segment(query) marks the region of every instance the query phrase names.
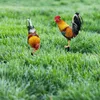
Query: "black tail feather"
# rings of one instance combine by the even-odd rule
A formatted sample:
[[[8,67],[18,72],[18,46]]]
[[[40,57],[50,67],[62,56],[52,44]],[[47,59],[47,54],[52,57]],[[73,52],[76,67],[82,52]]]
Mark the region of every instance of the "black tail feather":
[[[78,14],[80,13],[75,13],[75,14],[72,20],[72,29],[74,34],[77,35],[78,34],[80,29],[81,29],[82,23],[83,22],[82,17]]]
[[[31,19],[27,19],[27,25],[28,31],[31,29],[35,28],[34,27],[32,24]]]

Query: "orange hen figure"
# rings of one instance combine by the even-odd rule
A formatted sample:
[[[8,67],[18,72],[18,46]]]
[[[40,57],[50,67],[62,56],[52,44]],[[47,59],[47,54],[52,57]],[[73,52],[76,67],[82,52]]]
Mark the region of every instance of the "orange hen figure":
[[[27,19],[28,25],[27,24],[28,32],[28,41],[29,45],[33,48],[32,56],[33,55],[35,51],[39,49],[40,45],[40,38],[36,33],[36,31],[33,25],[32,24],[31,20],[29,19]]]
[[[69,26],[66,22],[62,20],[60,16],[56,16],[55,18],[55,22],[56,22],[59,28],[59,29],[64,37],[67,38],[68,42],[68,45],[64,47],[68,49],[69,52],[70,46],[70,42],[71,38],[76,37],[78,35],[79,31],[81,28],[82,20],[79,14],[80,13],[75,13],[75,14],[72,20],[72,27]]]

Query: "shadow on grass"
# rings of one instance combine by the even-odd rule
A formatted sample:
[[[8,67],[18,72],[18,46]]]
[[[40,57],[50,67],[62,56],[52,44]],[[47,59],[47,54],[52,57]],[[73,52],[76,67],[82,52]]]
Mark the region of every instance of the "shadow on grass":
[[[84,53],[95,53],[99,54],[100,52],[99,51],[99,47],[95,46],[89,46],[89,45],[86,47],[82,46],[84,47],[77,47],[79,46],[75,47],[70,47],[70,48],[69,52],[66,48],[65,50],[66,52],[77,53],[78,52],[83,54]]]

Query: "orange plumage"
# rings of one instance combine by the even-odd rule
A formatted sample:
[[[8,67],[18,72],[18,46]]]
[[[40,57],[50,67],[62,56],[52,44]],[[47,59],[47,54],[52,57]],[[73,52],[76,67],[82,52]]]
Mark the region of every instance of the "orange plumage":
[[[28,42],[32,48],[34,48],[36,51],[39,47],[40,43],[40,38],[37,36],[35,36],[32,34],[28,36],[29,38],[28,37]]]
[[[39,49],[40,45],[40,38],[36,33],[36,29],[35,31],[34,25],[33,27],[30,19],[28,19],[28,27],[27,25],[28,31],[28,41],[29,45],[33,48],[33,53],[32,54],[37,50]]]
[[[81,27],[82,21],[81,20],[81,16],[80,18],[79,13],[75,13],[75,14],[72,20],[72,27],[71,27],[64,21],[59,17],[61,16],[57,16],[55,17],[55,21],[57,24],[59,29],[64,37],[66,37],[68,41],[68,45],[64,47],[67,48],[68,48],[69,51],[70,43],[71,38],[76,37],[78,34]]]

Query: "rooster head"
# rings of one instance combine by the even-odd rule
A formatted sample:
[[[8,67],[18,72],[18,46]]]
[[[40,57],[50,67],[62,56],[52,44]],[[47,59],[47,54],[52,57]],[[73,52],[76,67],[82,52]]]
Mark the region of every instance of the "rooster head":
[[[59,22],[61,17],[59,16],[55,16],[54,20],[55,20],[56,23]]]

